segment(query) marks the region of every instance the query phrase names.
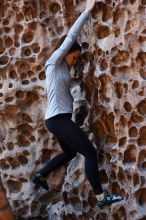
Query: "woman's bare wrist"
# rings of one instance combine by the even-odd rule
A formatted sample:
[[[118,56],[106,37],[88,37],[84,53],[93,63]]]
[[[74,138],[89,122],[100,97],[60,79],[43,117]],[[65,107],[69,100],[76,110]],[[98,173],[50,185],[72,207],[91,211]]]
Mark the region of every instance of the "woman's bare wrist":
[[[83,11],[90,13],[91,11],[87,8]]]
[[[96,0],[86,0],[87,2],[86,3],[85,12],[92,13],[92,11],[96,3]]]

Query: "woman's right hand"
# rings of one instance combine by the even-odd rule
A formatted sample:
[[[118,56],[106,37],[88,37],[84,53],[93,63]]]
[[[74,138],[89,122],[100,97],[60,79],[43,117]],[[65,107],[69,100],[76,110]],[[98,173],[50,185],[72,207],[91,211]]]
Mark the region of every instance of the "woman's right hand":
[[[85,11],[87,12],[91,12],[95,5],[96,1],[97,0],[87,0],[86,7]]]

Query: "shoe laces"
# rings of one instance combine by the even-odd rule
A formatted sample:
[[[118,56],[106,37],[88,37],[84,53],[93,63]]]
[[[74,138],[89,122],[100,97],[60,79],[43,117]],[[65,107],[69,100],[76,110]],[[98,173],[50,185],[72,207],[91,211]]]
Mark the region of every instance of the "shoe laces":
[[[113,196],[113,194],[108,192],[106,189],[104,192],[104,198],[108,197],[112,198]]]

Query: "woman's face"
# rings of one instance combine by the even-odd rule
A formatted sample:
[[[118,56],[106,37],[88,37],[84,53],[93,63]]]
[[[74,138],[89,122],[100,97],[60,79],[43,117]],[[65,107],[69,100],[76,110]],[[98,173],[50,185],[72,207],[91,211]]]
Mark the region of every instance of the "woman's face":
[[[70,67],[75,64],[76,59],[80,56],[81,52],[80,50],[76,50],[76,51],[68,53],[66,57],[65,58],[68,65]]]

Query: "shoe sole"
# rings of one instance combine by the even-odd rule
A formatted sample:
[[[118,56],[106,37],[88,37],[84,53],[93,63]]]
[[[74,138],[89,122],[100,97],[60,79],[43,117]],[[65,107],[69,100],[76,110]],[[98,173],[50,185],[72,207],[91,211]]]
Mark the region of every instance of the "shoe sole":
[[[97,204],[98,207],[103,207],[101,206],[108,205],[113,204],[113,203],[122,201],[124,199],[119,199],[121,200],[108,201],[106,201],[106,203],[99,205]]]
[[[107,201],[107,204],[112,204],[113,203],[122,201],[124,199],[116,199],[118,200],[111,201]]]

